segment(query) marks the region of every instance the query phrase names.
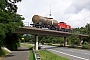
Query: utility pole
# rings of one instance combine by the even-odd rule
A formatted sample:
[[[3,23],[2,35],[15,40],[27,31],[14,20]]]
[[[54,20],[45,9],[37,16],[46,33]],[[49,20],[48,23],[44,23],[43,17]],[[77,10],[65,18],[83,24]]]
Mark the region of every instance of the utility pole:
[[[50,10],[49,19],[51,16],[51,4],[50,6]]]
[[[52,15],[51,12],[51,4],[50,6],[50,10],[49,19],[54,19],[50,16]]]

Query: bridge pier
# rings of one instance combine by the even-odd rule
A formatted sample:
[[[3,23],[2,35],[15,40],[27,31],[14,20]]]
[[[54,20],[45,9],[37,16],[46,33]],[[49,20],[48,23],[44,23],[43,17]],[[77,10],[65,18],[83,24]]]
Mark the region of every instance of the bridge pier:
[[[67,41],[65,36],[64,38],[64,47],[68,46],[67,45]]]
[[[38,50],[38,35],[35,35],[35,50]]]
[[[83,41],[80,37],[79,40],[80,38],[79,45],[82,46]]]

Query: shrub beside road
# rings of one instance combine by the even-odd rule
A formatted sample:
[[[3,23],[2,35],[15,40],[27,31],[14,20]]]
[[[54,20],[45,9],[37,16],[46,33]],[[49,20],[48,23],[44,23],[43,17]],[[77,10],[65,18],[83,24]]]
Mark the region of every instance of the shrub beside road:
[[[0,60],[2,60],[2,57],[6,55],[7,54],[9,54],[9,52],[3,49],[0,49]]]
[[[0,57],[1,57],[9,53],[10,52],[5,51],[7,50],[1,49],[0,50]]]

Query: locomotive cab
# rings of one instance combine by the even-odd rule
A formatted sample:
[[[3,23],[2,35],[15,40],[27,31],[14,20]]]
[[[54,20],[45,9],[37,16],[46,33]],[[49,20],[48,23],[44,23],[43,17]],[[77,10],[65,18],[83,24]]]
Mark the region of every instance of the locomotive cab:
[[[61,31],[65,32],[66,30],[66,23],[64,22],[59,22],[57,27],[58,31]]]

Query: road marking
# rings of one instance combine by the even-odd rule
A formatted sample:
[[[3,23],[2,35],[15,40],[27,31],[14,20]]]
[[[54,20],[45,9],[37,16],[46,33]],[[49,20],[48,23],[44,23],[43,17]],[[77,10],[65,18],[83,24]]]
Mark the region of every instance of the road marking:
[[[52,49],[48,49],[59,53],[60,53],[71,56],[77,58],[85,60],[90,60],[85,58],[84,58],[72,55],[65,53],[58,51]]]

